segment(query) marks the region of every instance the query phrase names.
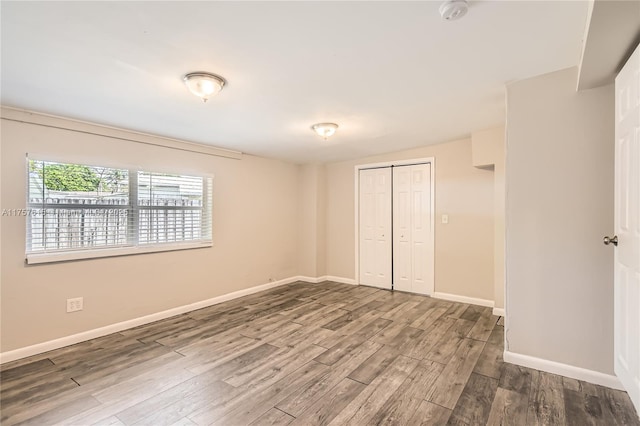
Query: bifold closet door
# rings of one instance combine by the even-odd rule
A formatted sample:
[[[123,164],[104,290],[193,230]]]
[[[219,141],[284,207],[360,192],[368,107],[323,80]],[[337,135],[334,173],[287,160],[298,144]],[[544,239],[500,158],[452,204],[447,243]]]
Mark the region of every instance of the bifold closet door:
[[[361,284],[390,289],[392,284],[392,220],[391,215],[392,179],[391,168],[372,169],[360,170],[359,178],[359,280]]]
[[[393,167],[393,283],[396,290],[425,294],[431,294],[433,275],[432,230],[431,205],[431,165],[426,164]]]

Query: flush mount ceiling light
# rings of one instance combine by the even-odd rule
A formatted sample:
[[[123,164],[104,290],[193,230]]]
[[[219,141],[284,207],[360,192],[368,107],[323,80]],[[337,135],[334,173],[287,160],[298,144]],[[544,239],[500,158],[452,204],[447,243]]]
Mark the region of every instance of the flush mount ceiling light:
[[[222,77],[211,73],[203,72],[193,72],[186,74],[183,78],[183,80],[188,89],[195,95],[201,98],[203,102],[207,102],[208,98],[215,95],[222,90],[226,82]]]
[[[441,4],[439,11],[441,16],[444,20],[451,21],[456,20],[462,18],[466,14],[468,9],[468,5],[466,0],[448,0]]]
[[[338,125],[334,123],[316,123],[311,128],[314,132],[325,140],[326,140],[335,133],[338,128]]]

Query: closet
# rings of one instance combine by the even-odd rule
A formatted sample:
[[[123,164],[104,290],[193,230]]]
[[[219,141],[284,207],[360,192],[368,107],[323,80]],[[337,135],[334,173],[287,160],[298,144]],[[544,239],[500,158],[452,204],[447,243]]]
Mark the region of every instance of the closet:
[[[360,284],[423,294],[431,294],[433,290],[434,267],[433,242],[433,222],[432,161],[422,163],[368,168],[364,167],[358,170],[359,190],[358,201],[358,246],[359,280]]]

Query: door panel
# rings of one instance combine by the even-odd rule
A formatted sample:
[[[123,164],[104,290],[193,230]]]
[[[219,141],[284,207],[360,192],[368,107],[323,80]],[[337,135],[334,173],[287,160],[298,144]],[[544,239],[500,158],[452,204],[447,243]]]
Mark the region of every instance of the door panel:
[[[431,210],[430,207],[431,196],[430,192],[431,188],[430,177],[430,164],[423,164],[425,165],[413,166],[412,175],[412,189],[414,201],[412,228],[413,272],[413,291],[417,293],[426,294],[430,292],[427,270],[433,271],[431,264],[433,257],[425,250],[430,239]]]
[[[634,53],[617,77],[615,85],[616,95],[615,184],[614,192],[615,200],[615,231],[618,238],[618,244],[615,248],[614,263],[614,342],[614,367],[616,374],[627,391],[637,410],[640,411],[640,48],[636,48]]]
[[[392,280],[391,273],[391,174],[390,168],[360,170],[359,175],[360,188],[359,201],[359,280],[361,284],[390,289]]]
[[[432,233],[431,226],[432,222],[431,213],[431,164],[416,166],[413,172],[413,187],[415,203],[414,206],[414,217],[412,235],[413,241],[414,263],[413,291],[418,293],[427,294],[431,292],[433,276],[433,263],[434,257],[431,245]]]
[[[431,202],[431,165],[427,164],[394,167],[393,175],[394,247],[393,259],[394,269],[394,289],[424,294],[430,294],[433,286],[433,266]]]
[[[374,253],[375,255],[375,214],[370,213],[375,211],[375,205],[374,176],[361,173],[360,180],[360,217],[359,221],[360,225],[360,278],[363,283],[374,281],[375,274],[374,270],[375,264]]]
[[[394,167],[393,172],[393,203],[394,251],[393,253],[394,289],[402,291],[411,291],[412,269],[411,240],[411,178],[410,167],[404,166],[402,167]]]

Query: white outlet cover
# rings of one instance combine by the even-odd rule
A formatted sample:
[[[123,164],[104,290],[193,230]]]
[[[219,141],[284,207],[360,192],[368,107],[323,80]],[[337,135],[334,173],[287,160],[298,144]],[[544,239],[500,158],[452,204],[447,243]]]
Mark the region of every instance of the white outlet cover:
[[[83,299],[84,298],[81,297],[77,298],[67,299],[67,312],[69,313],[83,310]]]

